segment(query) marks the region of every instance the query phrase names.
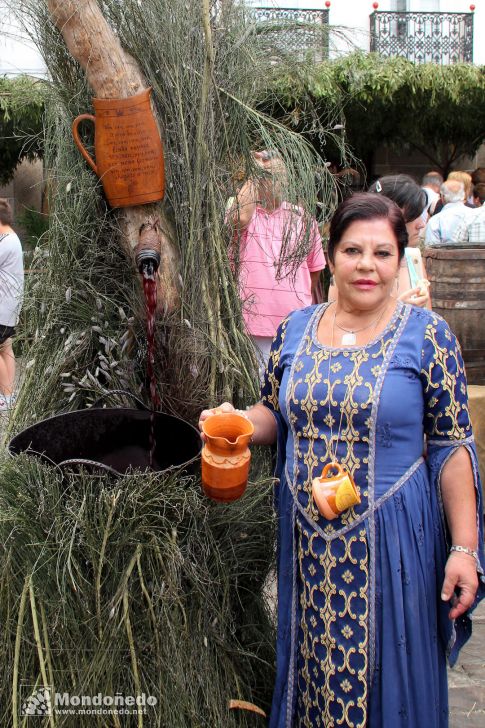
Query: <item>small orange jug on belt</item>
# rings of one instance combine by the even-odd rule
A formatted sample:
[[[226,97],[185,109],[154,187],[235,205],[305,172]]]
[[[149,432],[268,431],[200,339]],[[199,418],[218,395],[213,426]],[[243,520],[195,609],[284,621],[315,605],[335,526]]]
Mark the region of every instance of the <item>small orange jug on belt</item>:
[[[203,421],[202,428],[206,439],[202,452],[202,483],[205,494],[212,499],[222,502],[228,502],[238,499],[244,493],[247,483],[251,454],[249,448],[249,444],[254,431],[254,427],[250,420],[240,414],[234,412],[226,413],[220,412]]]
[[[361,502],[359,491],[350,475],[339,463],[333,462],[325,466],[320,477],[314,478],[312,482],[312,495],[320,514],[329,520],[333,520],[344,511],[353,506]]]
[[[127,98],[102,99],[94,98],[93,103],[95,114],[83,114],[74,119],[72,129],[74,140],[81,153],[93,170],[100,178],[109,204],[115,208],[139,205],[159,201],[164,197],[165,183],[163,150],[158,127],[151,108],[150,99],[152,88],[147,88],[140,93]],[[84,120],[92,121],[95,126],[95,162],[91,157],[80,139],[78,129],[79,123]]]

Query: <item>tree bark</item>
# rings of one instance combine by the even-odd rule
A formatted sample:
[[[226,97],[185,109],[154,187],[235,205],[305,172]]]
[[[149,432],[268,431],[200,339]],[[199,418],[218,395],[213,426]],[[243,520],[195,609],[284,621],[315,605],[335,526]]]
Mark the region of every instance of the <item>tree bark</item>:
[[[136,62],[121,46],[118,39],[106,21],[96,0],[46,0],[52,20],[61,33],[68,49],[84,70],[88,81],[97,98],[127,98],[140,92],[148,86]],[[158,218],[161,255],[159,274],[159,309],[171,312],[179,303],[178,284],[179,261],[175,245],[173,228],[160,204],[148,204],[134,207],[117,208],[114,212],[118,218],[122,239],[122,244],[131,257],[139,239],[139,231],[144,224],[153,225]],[[162,122],[155,115],[160,131]]]

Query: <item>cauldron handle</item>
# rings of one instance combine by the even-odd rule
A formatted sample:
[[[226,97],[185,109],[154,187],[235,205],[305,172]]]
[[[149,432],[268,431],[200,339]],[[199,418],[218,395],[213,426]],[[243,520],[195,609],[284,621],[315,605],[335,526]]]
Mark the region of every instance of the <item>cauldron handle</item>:
[[[72,458],[60,462],[57,465],[61,470],[71,465],[83,465],[98,469],[103,470],[109,473],[118,477],[120,476],[120,473],[109,466],[104,464],[100,462],[87,459],[79,458]]]
[[[138,409],[143,410],[150,412],[154,411],[148,407],[138,398],[130,392],[126,390],[120,389],[106,391],[105,395],[96,400],[92,406],[92,408],[99,408],[105,401],[106,397],[116,394],[122,394],[127,396],[131,398],[136,404]]]

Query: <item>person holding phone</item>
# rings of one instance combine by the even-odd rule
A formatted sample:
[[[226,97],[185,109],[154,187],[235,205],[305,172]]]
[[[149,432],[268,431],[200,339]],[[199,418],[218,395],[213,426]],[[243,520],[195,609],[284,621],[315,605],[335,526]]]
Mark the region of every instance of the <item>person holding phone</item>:
[[[399,174],[384,176],[372,184],[368,191],[384,195],[396,203],[404,215],[408,237],[405,255],[402,260],[395,290],[395,296],[401,301],[425,308],[431,308],[429,285],[425,268],[419,249],[420,239],[424,233],[427,219],[422,216],[426,212],[427,200],[425,191],[408,175]]]

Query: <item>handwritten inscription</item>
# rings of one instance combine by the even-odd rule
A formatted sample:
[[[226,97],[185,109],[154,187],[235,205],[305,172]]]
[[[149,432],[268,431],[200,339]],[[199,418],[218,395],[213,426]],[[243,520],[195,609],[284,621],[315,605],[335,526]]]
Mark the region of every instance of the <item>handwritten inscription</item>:
[[[163,184],[163,154],[157,128],[152,117],[147,126],[147,116],[146,109],[110,110],[104,113],[98,113],[98,119],[101,123],[103,128],[103,147],[102,151],[104,167],[109,173],[116,175],[116,187],[120,194],[141,195],[161,191]]]

